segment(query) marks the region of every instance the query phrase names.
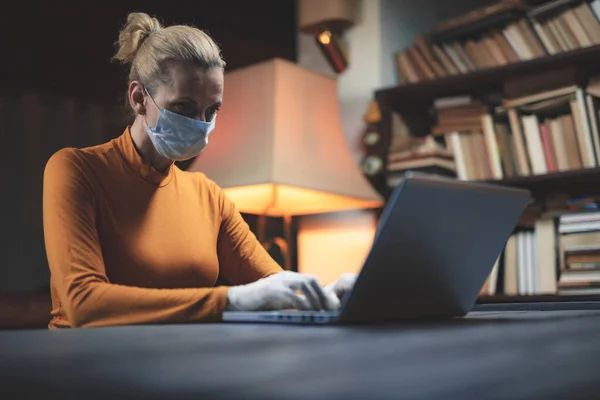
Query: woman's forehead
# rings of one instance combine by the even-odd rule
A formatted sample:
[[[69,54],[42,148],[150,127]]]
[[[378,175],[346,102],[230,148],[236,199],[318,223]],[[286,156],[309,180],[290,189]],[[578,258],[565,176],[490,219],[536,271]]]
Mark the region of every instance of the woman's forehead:
[[[165,87],[165,94],[169,97],[187,97],[196,101],[196,102],[210,100],[214,102],[220,102],[222,97],[224,81],[224,76],[222,68],[214,68],[206,69],[194,66],[177,65],[171,70],[172,78],[170,84]]]

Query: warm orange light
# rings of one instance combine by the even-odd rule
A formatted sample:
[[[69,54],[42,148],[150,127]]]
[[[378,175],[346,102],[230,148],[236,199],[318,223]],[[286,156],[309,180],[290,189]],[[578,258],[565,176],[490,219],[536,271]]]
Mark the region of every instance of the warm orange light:
[[[321,284],[326,285],[333,282],[344,273],[358,273],[362,266],[372,245],[376,229],[376,224],[373,214],[367,211],[349,211],[325,215],[321,215],[317,218],[309,216],[299,219],[298,248],[298,271],[315,276]]]
[[[327,31],[323,31],[325,32],[320,33],[318,37],[318,39],[322,44],[327,45],[331,42],[331,32]]]
[[[367,208],[374,208],[380,206],[380,201],[371,199],[361,199],[356,197],[284,185],[280,185],[268,183],[238,187],[224,188],[225,194],[234,201],[241,212],[253,214],[264,214],[272,216],[316,214],[343,210]]]

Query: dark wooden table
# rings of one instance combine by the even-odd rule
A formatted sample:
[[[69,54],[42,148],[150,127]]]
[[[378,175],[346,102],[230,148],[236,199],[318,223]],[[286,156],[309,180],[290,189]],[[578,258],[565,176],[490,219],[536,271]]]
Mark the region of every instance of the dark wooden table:
[[[474,399],[514,398],[575,399],[600,397],[600,311],[524,311],[520,312],[477,312],[464,319],[373,327],[328,327],[234,324],[141,326],[50,331],[41,330],[0,332],[0,399],[35,398],[87,399],[91,398],[190,399],[245,398],[268,399],[377,399],[381,398]]]

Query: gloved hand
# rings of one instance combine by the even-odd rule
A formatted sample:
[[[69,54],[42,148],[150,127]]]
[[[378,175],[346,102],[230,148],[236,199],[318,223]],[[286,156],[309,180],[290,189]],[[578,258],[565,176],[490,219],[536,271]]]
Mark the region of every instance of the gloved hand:
[[[344,273],[334,282],[326,286],[324,290],[328,294],[333,294],[341,301],[345,294],[351,291],[358,276],[358,274],[350,273]]]
[[[229,287],[227,298],[228,302],[227,311],[248,311],[294,309],[303,310],[334,310],[340,307],[339,299],[332,292],[326,293],[314,276],[288,271],[284,271],[245,285]],[[303,294],[297,294],[299,290]]]

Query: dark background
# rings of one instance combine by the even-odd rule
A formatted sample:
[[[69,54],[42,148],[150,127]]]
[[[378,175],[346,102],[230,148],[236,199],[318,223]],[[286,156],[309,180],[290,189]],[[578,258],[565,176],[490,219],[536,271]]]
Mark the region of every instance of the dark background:
[[[125,90],[127,70],[111,60],[115,50],[114,44],[129,12],[140,11],[157,16],[163,25],[180,24],[192,24],[208,32],[222,48],[228,71],[276,56],[291,60],[296,59],[296,6],[294,0],[267,0],[163,1],[147,0],[141,1],[121,0],[108,2],[64,1],[60,2],[42,1],[11,3],[11,12],[5,7],[0,15],[0,35],[3,55],[0,64],[0,81],[4,83],[43,90],[49,90],[81,97],[87,97],[107,102],[113,101]]]
[[[164,25],[179,24],[192,24],[208,32],[221,47],[229,71],[275,57],[296,61],[296,3],[292,0],[145,1],[123,0],[101,3],[67,1],[59,2],[37,1],[5,4],[0,15],[0,170],[4,179],[0,195],[0,294],[47,289],[49,276],[43,238],[42,213],[42,191],[44,166],[49,157],[62,147],[85,147],[102,143],[120,135],[127,124],[123,108],[127,84],[128,68],[110,60],[115,51],[114,44],[129,12],[140,11],[156,16]]]

